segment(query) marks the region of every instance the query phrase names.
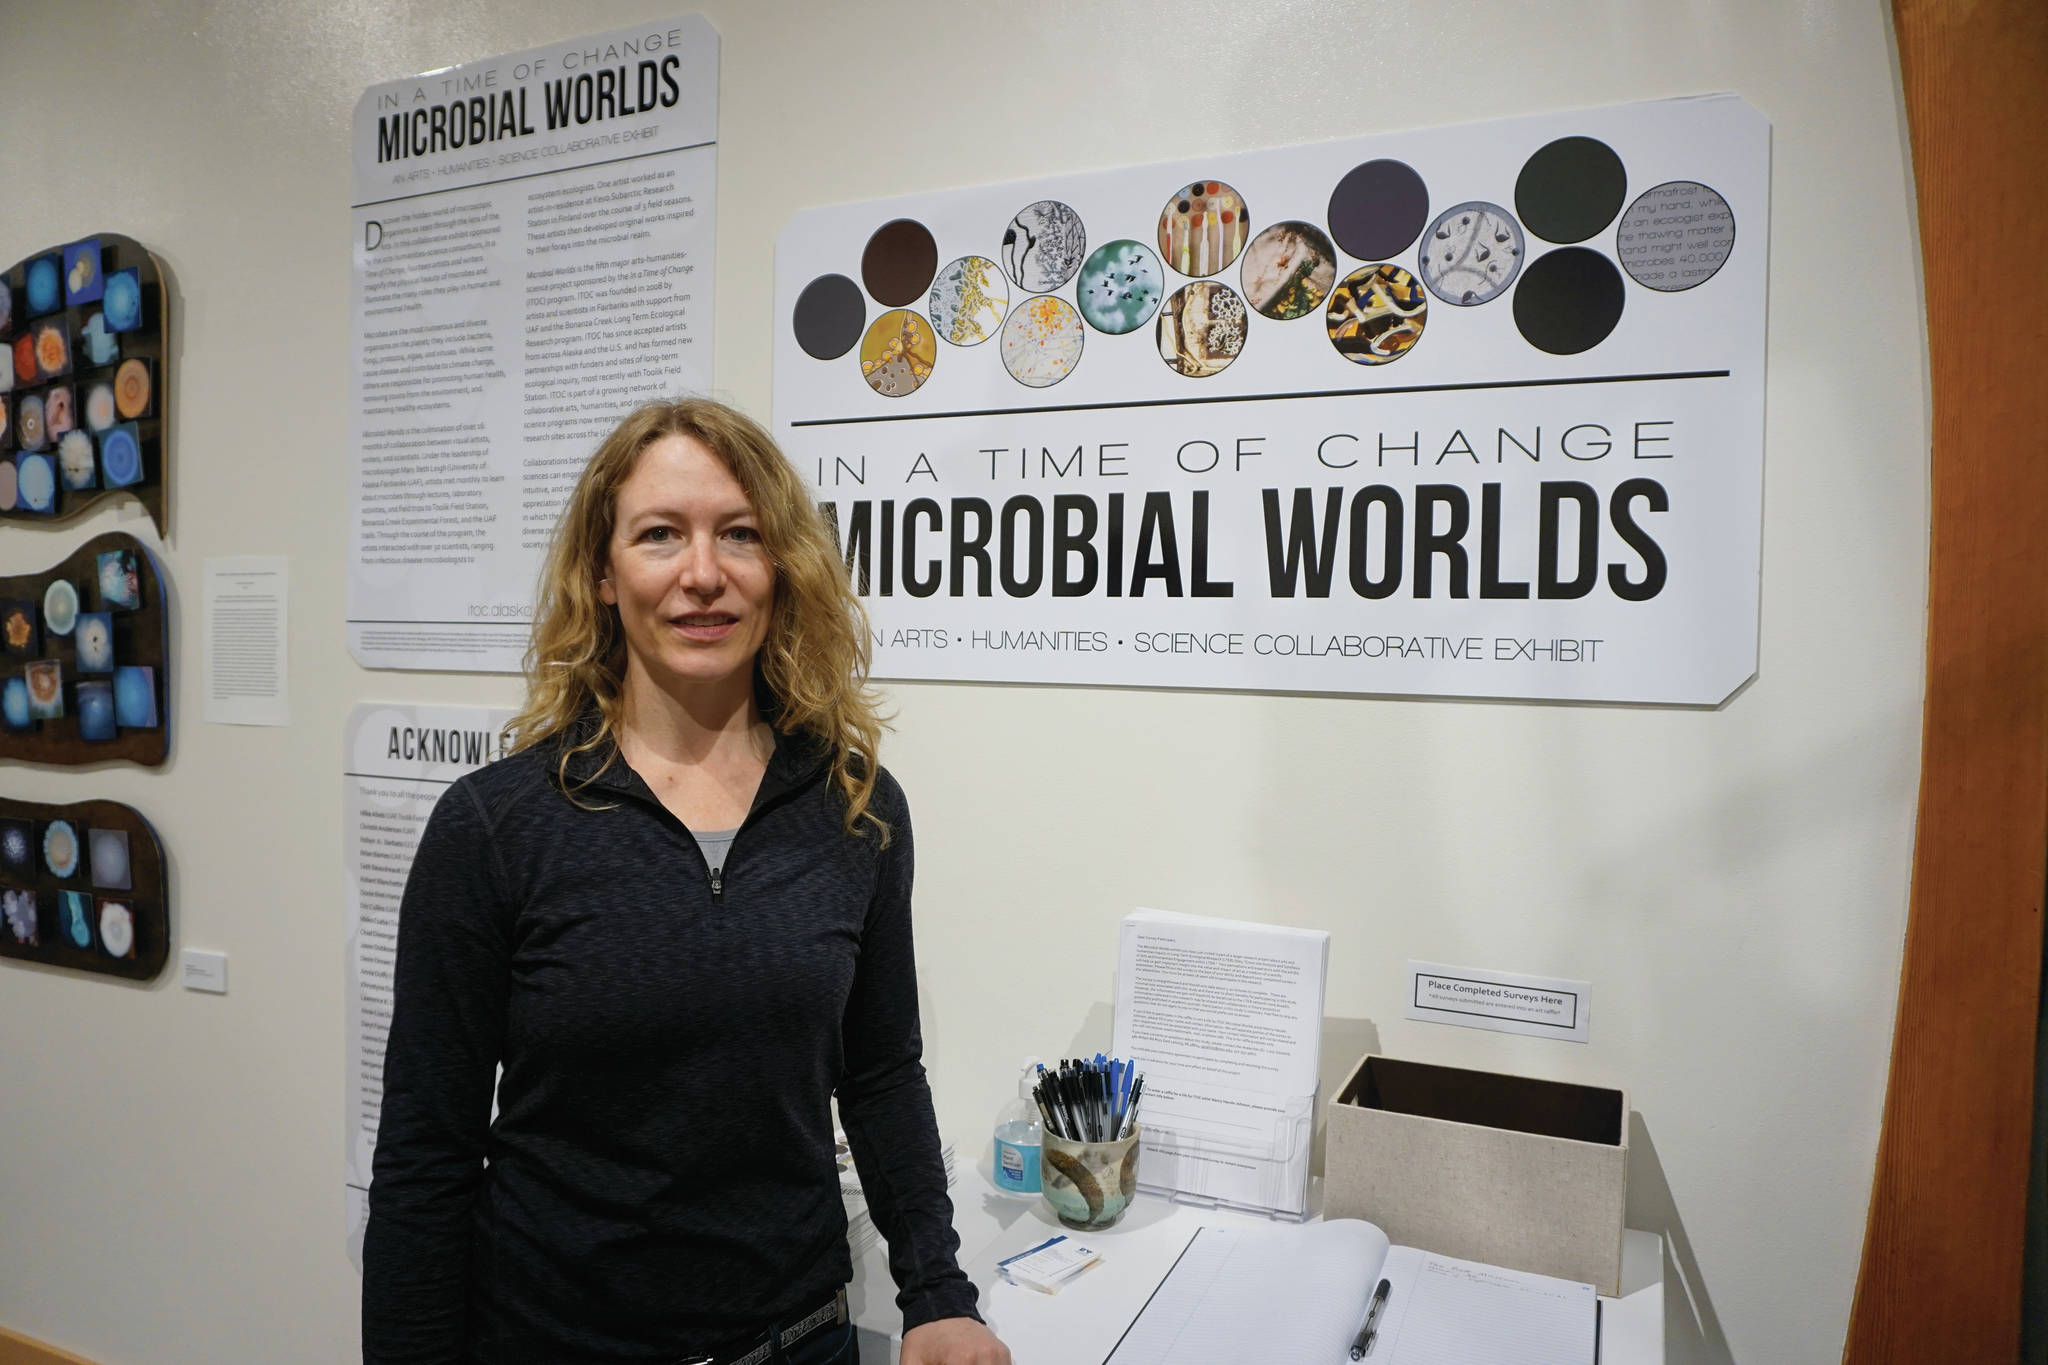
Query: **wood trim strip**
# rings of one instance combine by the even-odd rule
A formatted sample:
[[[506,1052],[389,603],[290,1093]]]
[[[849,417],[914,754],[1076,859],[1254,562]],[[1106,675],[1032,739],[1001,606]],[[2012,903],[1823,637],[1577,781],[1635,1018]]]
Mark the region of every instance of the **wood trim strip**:
[[[93,1361],[10,1330],[0,1326],[0,1365],[96,1365]]]
[[[2019,255],[2019,239],[2048,220],[2048,8],[2038,0],[1894,0],[1893,10],[1916,175],[1933,393],[1933,472],[1928,655],[1919,815],[1893,1056],[1858,1284],[1843,1353],[1845,1363],[2017,1360],[2048,825],[2048,381],[2048,271]]]

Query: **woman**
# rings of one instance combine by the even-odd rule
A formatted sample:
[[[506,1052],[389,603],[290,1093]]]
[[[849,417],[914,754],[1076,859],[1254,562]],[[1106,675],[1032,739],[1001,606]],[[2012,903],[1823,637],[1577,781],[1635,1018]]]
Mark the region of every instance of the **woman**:
[[[1009,1355],[974,1315],[975,1290],[962,1274],[921,1052],[910,924],[911,836],[903,793],[874,760],[880,725],[865,687],[866,629],[828,529],[795,472],[756,423],[714,402],[691,401],[640,408],[600,445],[566,507],[545,572],[528,660],[528,703],[508,730],[512,755],[453,784],[427,822],[405,893],[364,1266],[365,1361],[776,1361],[814,1365],[856,1360],[841,1289],[850,1275],[828,1104],[834,1095],[900,1290],[906,1365],[1007,1365]]]

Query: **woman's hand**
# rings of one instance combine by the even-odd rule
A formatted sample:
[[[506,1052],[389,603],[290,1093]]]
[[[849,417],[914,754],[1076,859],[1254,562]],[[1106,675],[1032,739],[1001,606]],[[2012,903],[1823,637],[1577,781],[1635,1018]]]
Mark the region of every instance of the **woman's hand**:
[[[956,1317],[931,1321],[910,1330],[904,1337],[898,1365],[1011,1365],[1011,1356],[1008,1350],[986,1326],[972,1318]]]

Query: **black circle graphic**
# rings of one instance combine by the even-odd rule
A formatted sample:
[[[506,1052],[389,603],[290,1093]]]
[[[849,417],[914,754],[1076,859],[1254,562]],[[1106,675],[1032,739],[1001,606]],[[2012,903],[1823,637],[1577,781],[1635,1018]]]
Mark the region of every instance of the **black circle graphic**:
[[[1379,158],[1352,168],[1337,184],[1328,203],[1328,220],[1332,238],[1344,252],[1369,262],[1390,261],[1413,242],[1428,221],[1428,191],[1420,175],[1404,162]]]
[[[820,360],[833,360],[843,355],[859,341],[865,325],[865,301],[859,286],[843,274],[828,274],[815,279],[801,292],[795,306],[792,323],[796,340],[805,353]]]
[[[1516,182],[1516,208],[1526,231],[1553,243],[1579,243],[1599,233],[1620,211],[1626,194],[1627,174],[1619,157],[1606,143],[1583,135],[1554,140],[1529,157]]]
[[[1582,353],[1606,339],[1617,325],[1623,311],[1625,288],[1620,270],[1605,255],[1584,247],[1567,247],[1547,253],[1528,264],[1514,290],[1514,315],[1517,327],[1530,344],[1550,354],[1569,355]]]

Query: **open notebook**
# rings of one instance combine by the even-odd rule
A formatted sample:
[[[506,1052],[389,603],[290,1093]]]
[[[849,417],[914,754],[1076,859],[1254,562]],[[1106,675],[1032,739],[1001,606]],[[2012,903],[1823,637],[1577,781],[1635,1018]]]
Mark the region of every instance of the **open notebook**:
[[[1301,1227],[1249,1230],[1205,1228],[1198,1231],[1103,1365],[1233,1365],[1250,1360],[1306,1365],[1349,1365],[1349,1350],[1382,1276],[1392,1285],[1366,1365],[1592,1365],[1596,1357],[1597,1301],[1593,1286],[1392,1246],[1380,1228],[1360,1220],[1337,1220]]]

